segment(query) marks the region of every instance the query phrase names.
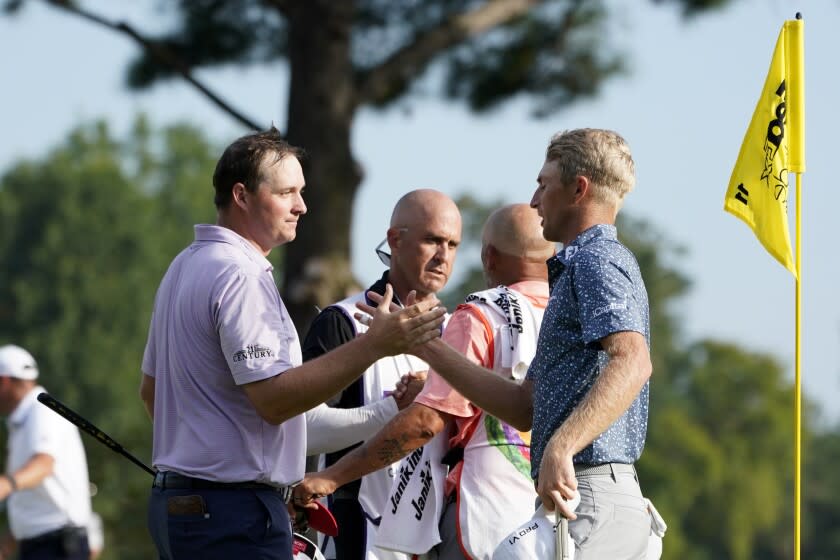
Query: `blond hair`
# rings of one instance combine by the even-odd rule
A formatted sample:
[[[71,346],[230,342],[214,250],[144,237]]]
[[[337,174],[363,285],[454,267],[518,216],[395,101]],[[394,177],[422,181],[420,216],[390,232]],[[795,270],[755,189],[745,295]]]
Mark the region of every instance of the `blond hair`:
[[[628,145],[622,136],[610,130],[585,128],[564,131],[552,137],[546,151],[546,160],[556,162],[562,184],[568,184],[574,181],[577,176],[586,176],[594,188],[592,192],[595,199],[600,202],[620,208],[624,198],[635,187],[635,165]]]

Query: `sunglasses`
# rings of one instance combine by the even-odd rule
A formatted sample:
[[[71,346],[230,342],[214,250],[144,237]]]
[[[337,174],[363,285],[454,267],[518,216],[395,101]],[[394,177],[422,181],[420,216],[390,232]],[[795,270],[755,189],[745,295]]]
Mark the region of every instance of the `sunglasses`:
[[[387,246],[387,239],[385,239],[380,243],[379,243],[375,249],[375,252],[380,261],[387,267],[390,267],[390,254],[383,249],[382,248],[383,246]]]

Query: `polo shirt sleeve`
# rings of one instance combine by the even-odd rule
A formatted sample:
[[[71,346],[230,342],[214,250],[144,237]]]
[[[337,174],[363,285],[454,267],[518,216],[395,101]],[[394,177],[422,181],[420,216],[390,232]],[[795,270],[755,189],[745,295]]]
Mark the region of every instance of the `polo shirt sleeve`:
[[[216,322],[221,348],[235,383],[240,385],[268,378],[300,364],[300,347],[294,327],[269,273],[265,277],[237,270],[231,274],[222,285],[214,298]]]
[[[630,331],[645,333],[645,318],[643,306],[635,295],[638,291],[634,285],[629,274],[612,261],[599,255],[584,253],[578,256],[573,265],[573,275],[574,291],[579,307],[579,315],[583,341],[588,344],[600,340],[609,335],[617,332]]]
[[[153,330],[151,326],[148,330],[147,341],[144,351],[141,367],[141,372],[146,375],[153,377],[156,377],[155,365],[157,358],[157,349]],[[153,310],[150,321],[150,325],[154,322],[154,315],[155,311]]]
[[[479,313],[473,305],[461,304],[450,318],[441,339],[476,364],[486,367],[492,362],[492,333],[488,332],[483,320],[477,315]],[[461,417],[472,417],[477,410],[472,403],[452,387],[438,374],[434,370],[430,370],[423,388],[414,401],[439,411]]]

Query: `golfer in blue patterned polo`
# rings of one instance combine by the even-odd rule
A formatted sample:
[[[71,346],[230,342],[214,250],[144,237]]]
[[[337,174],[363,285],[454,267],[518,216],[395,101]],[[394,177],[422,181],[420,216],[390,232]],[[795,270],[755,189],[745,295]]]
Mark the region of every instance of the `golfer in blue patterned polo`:
[[[648,409],[648,379],[650,375],[648,298],[638,265],[632,253],[618,241],[614,222],[624,197],[634,186],[634,164],[625,140],[612,131],[585,129],[558,134],[551,141],[531,204],[543,217],[543,236],[564,243],[564,249],[548,262],[552,295],[543,322],[536,356],[526,378],[533,383],[532,473],[538,484],[538,493],[549,509],[555,507],[570,520],[569,531],[577,546],[577,560],[645,558],[651,521],[632,465],[640,456],[646,439]],[[577,489],[582,501],[574,514],[564,503]]]
[[[652,370],[649,353],[649,314],[646,290],[633,254],[617,240],[615,220],[624,198],[635,187],[634,164],[626,141],[614,131],[578,128],[552,137],[531,203],[543,220],[543,237],[564,244],[563,251],[548,261],[551,295],[541,329],[536,354],[523,383],[488,374],[440,341],[433,341],[416,352],[462,394],[484,410],[524,431],[532,428],[532,472],[542,504],[569,519],[569,532],[575,544],[575,560],[598,560],[645,559],[652,523],[632,465],[642,453],[647,429],[648,381]],[[581,503],[574,512],[565,502],[579,492]]]

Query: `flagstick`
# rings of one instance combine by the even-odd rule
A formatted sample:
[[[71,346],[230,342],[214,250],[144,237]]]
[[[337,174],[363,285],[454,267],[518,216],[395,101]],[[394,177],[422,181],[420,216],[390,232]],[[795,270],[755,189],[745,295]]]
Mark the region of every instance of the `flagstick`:
[[[802,435],[801,390],[801,290],[802,278],[801,255],[801,196],[802,174],[797,172],[795,194],[796,202],[796,242],[795,257],[796,261],[795,316],[795,465],[794,498],[795,502],[794,515],[794,560],[800,560],[800,536],[801,514],[800,510],[801,494],[801,469]]]
[[[794,517],[794,560],[800,560],[801,526],[801,479],[802,447],[802,398],[801,375],[801,328],[802,306],[801,296],[802,278],[801,200],[802,174],[805,169],[804,128],[804,55],[802,51],[803,43],[802,37],[793,45],[796,51],[794,55],[796,67],[798,71],[792,92],[795,96],[794,105],[800,104],[794,108],[794,114],[801,123],[798,129],[797,155],[794,159],[795,165],[791,166],[796,173],[795,208],[796,216],[795,233],[796,237],[795,246],[796,280],[795,297],[795,424],[795,470],[794,493],[795,504]],[[802,16],[801,12],[796,12],[795,19],[801,22]]]

